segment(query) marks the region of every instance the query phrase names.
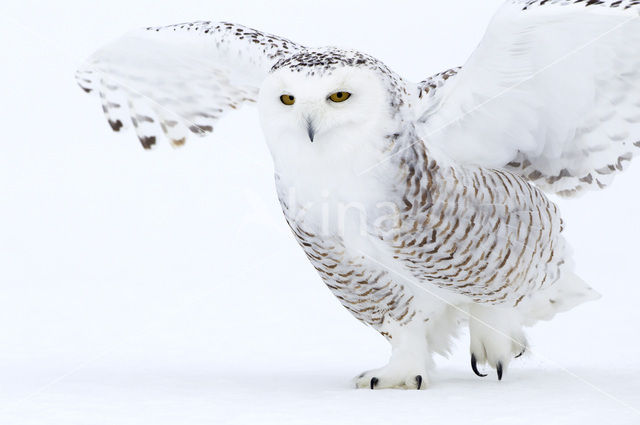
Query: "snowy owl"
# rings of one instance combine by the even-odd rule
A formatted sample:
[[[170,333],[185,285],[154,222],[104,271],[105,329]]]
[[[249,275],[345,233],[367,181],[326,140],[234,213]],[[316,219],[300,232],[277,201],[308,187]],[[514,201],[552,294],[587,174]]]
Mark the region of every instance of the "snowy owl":
[[[492,21],[481,43],[466,64],[412,84],[366,53],[336,48],[308,48],[283,38],[231,23],[205,21],[142,29],[129,34],[98,51],[77,74],[78,83],[87,92],[98,94],[110,127],[118,132],[132,125],[144,149],[166,139],[175,146],[183,145],[189,135],[210,133],[222,115],[247,103],[257,102],[262,128],[273,159],[277,192],[288,226],[327,287],[356,318],[378,330],[393,347],[389,364],[355,377],[357,388],[427,388],[433,353],[447,353],[451,338],[460,324],[469,323],[471,368],[480,376],[480,366],[494,368],[500,380],[511,361],[527,348],[523,328],[599,296],[574,273],[559,211],[543,192],[570,197],[590,189],[606,187],[640,149],[640,0],[508,0]]]

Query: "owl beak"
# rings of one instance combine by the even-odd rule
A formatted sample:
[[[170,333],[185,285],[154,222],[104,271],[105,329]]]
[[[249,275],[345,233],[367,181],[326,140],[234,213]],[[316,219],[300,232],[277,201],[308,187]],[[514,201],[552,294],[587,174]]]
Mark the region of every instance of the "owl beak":
[[[309,116],[306,120],[307,124],[307,133],[310,141],[312,142],[314,141],[315,133],[315,129],[312,121],[310,117]]]

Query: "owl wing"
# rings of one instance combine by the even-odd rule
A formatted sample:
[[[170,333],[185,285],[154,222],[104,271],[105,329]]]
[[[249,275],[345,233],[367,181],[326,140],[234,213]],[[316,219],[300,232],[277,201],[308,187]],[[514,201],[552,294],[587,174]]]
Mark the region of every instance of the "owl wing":
[[[569,197],[590,188],[604,188],[640,150],[640,0],[508,0],[495,16],[480,44],[464,66],[434,76],[419,85],[416,113],[416,127],[427,144],[437,146],[457,161],[495,168],[506,168],[527,178],[546,191]]]
[[[256,102],[260,85],[272,66],[279,60],[299,51],[302,47],[286,39],[264,33],[239,25],[222,22],[194,22],[161,27],[150,27],[132,32],[97,51],[76,74],[77,82],[84,91],[99,94],[108,123],[114,131],[120,131],[132,124],[143,147],[149,149],[164,135],[175,147],[184,144],[189,134],[203,135],[212,131],[218,119],[227,112],[247,102]]]

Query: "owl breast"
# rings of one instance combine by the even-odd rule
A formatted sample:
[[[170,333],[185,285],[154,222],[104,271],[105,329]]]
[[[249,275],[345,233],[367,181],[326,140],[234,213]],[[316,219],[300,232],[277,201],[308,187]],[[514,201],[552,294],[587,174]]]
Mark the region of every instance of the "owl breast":
[[[376,252],[371,231],[371,223],[367,219],[367,210],[375,210],[375,203],[368,199],[359,198],[357,202],[352,199],[347,203],[341,198],[332,197],[326,192],[318,198],[304,195],[306,189],[284,185],[277,175],[276,180],[280,202],[287,222],[295,238],[326,285],[346,309],[363,322],[380,329],[385,321],[391,319],[395,322],[407,323],[415,317],[417,309],[415,305],[415,294],[408,285],[384,267],[380,265],[374,256]],[[304,193],[300,198],[296,194],[296,190]],[[352,185],[348,190],[356,190]]]

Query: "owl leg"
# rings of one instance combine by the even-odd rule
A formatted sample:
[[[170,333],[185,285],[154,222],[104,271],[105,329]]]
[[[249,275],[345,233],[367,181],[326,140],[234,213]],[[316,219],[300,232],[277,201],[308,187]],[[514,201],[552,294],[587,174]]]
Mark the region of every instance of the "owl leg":
[[[501,380],[504,372],[512,359],[523,354],[527,346],[526,339],[522,327],[522,316],[516,309],[502,307],[473,304],[470,308],[469,328],[470,334],[471,368],[479,376],[487,376],[479,372],[478,366],[486,363],[497,371],[498,380]]]
[[[368,371],[361,374],[354,379],[357,388],[377,389],[390,388],[413,389],[425,389],[427,385],[427,372],[430,368],[432,362],[424,326],[417,326],[412,323],[405,326],[386,326],[386,330],[382,331],[392,346],[392,353],[389,363],[384,367]]]

